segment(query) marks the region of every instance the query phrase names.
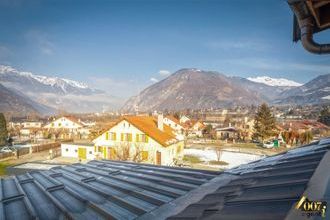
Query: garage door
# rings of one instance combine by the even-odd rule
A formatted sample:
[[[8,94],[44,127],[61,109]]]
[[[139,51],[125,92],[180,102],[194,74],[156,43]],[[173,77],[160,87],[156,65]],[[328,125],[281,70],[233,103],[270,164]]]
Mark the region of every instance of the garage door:
[[[78,157],[82,159],[86,159],[86,148],[78,148]]]

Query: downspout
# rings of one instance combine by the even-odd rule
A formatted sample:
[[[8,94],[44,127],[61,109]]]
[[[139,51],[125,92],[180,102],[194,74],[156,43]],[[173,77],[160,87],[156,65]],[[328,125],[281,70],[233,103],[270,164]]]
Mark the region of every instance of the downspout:
[[[330,44],[320,44],[315,42],[313,38],[313,32],[315,24],[315,22],[313,18],[308,11],[308,10],[304,2],[299,2],[301,3],[291,4],[290,6],[295,15],[297,19],[301,34],[301,41],[304,48],[311,53],[322,54],[330,53]]]

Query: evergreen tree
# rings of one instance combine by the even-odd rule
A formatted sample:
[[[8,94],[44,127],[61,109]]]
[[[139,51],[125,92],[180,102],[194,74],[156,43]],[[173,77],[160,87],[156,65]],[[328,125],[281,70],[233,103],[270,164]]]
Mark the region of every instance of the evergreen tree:
[[[324,106],[320,113],[319,119],[318,121],[328,126],[330,126],[330,107],[328,106]]]
[[[262,142],[266,139],[274,135],[276,133],[274,132],[275,126],[275,119],[271,112],[270,108],[266,105],[268,104],[263,103],[262,105],[258,107],[258,110],[255,116],[254,127],[254,132],[253,136],[258,139],[260,139],[263,141]]]
[[[7,144],[6,143],[6,140],[8,136],[8,133],[6,123],[5,117],[4,117],[3,113],[0,113],[0,146],[3,145]]]

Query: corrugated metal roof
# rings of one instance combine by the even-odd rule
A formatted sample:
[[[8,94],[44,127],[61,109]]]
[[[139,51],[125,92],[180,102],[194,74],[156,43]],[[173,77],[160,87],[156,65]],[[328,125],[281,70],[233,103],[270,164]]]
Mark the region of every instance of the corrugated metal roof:
[[[37,217],[40,219],[62,219],[66,217],[77,219],[134,219],[186,194],[190,191],[209,181],[211,179],[219,175],[220,172],[216,172],[174,168],[112,161],[92,161],[87,164],[75,164],[62,167],[58,167],[45,171],[38,171],[12,177],[1,179],[0,184],[1,189],[0,196],[0,219],[29,219]]]
[[[170,167],[105,160],[99,161],[92,161],[86,164],[76,164],[53,168],[49,170],[32,172],[0,180],[0,219],[97,219],[163,219],[168,218],[175,219],[282,219],[286,217],[292,208],[310,185],[312,180],[316,173],[325,173],[317,172],[324,162],[330,156],[327,152],[330,147],[330,139],[328,139],[278,155],[270,157],[223,172],[219,172]],[[322,182],[322,178],[314,178]]]
[[[190,205],[181,212],[169,218],[170,220],[179,219],[261,219],[263,220],[274,219],[284,219],[288,214],[294,204],[300,199],[307,187],[312,176],[319,165],[323,157],[330,147],[330,144],[321,144],[315,143],[315,144],[293,150],[286,153],[271,157],[266,158],[259,161],[244,165],[224,173],[232,174],[238,177],[221,187],[207,195],[198,202]]]

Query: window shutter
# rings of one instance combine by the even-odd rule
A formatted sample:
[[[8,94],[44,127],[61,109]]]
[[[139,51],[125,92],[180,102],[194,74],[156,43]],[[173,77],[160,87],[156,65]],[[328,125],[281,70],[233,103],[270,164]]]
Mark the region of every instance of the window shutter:
[[[139,142],[139,134],[136,134],[136,142]]]
[[[147,135],[145,135],[145,141],[147,144],[149,140],[149,136]]]
[[[113,140],[117,141],[116,140],[116,133],[114,131],[113,136]]]
[[[106,132],[105,137],[106,140],[109,140],[109,132]]]
[[[131,142],[132,140],[132,134],[130,132],[128,135],[128,141]]]
[[[124,137],[123,133],[121,133],[121,141],[123,141]]]

